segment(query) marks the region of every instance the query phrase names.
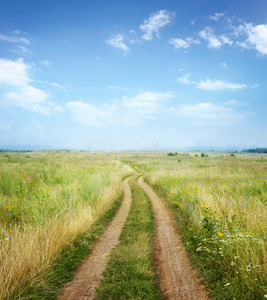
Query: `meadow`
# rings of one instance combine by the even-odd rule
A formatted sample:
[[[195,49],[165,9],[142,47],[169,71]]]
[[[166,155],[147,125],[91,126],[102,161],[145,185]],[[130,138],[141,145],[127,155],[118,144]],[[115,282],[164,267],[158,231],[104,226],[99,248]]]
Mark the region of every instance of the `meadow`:
[[[267,155],[252,155],[241,153],[236,154],[211,152],[204,155],[200,153],[179,153],[175,157],[169,156],[165,153],[153,153],[142,155],[142,159],[134,154],[130,155],[125,159],[140,168],[144,171],[146,181],[152,186],[174,212],[178,229],[188,250],[193,264],[197,266],[212,296],[216,299],[263,299],[267,297],[267,237],[266,233],[267,227]]]
[[[182,237],[192,263],[197,269],[213,299],[265,299],[267,295],[267,154],[228,153],[210,152],[203,155],[199,152],[178,153],[173,156],[163,152],[98,153],[55,151],[49,152],[15,153],[0,153],[0,299],[49,299],[24,297],[25,293],[35,287],[42,288],[59,259],[64,260],[63,251],[74,253],[78,250],[75,243],[80,238],[80,246],[88,240],[82,238],[107,213],[115,202],[119,205],[118,199],[122,194],[122,180],[134,172],[132,166],[138,171],[169,207],[174,214],[178,231]],[[121,243],[111,256],[111,261],[100,289],[99,297],[118,292],[112,280],[129,283],[128,278],[132,278],[135,270],[132,266],[139,261],[146,263],[144,286],[154,285],[155,275],[151,258],[153,254],[152,244],[153,230],[149,227],[153,219],[150,208],[135,182],[130,180],[133,194],[133,204],[131,213],[121,237]],[[125,271],[122,278],[116,270],[119,264],[128,266],[131,271],[129,277]],[[140,256],[141,247],[132,251],[131,245],[142,245],[144,257]],[[141,291],[141,283],[137,281],[133,285]],[[141,236],[130,234],[138,230],[143,232]],[[153,287],[153,294],[158,295],[157,288]],[[137,255],[133,261],[129,257]],[[141,218],[137,223],[136,218]],[[147,234],[151,235],[149,240]]]
[[[0,284],[0,299],[19,299],[28,288],[42,286],[56,261],[65,248],[73,249],[72,244],[78,237],[82,235],[109,210],[114,200],[120,196],[122,191],[121,181],[132,172],[128,166],[101,155],[79,152],[34,152],[30,153],[1,153],[0,158]]]

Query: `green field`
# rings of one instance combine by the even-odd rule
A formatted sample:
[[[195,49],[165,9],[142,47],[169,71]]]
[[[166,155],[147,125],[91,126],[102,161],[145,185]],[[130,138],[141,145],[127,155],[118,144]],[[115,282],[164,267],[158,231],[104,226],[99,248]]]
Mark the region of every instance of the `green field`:
[[[250,155],[242,153],[236,154],[210,152],[206,157],[200,153],[181,153],[174,157],[161,154],[155,154],[145,155],[141,158],[133,154],[127,158],[132,163],[144,170],[146,180],[171,207],[175,215],[178,229],[189,252],[192,261],[199,269],[212,296],[217,299],[263,299],[267,292],[267,179],[267,155]]]
[[[106,213],[118,197],[122,195],[122,180],[133,172],[132,166],[143,173],[145,179],[169,206],[174,213],[178,230],[182,237],[192,263],[199,271],[213,299],[263,299],[267,292],[267,154],[257,154],[235,153],[234,157],[227,153],[209,152],[204,157],[198,152],[179,153],[175,156],[168,156],[165,152],[122,153],[58,152],[7,153],[0,153],[0,299],[18,299],[34,287],[46,285],[50,274],[66,249],[76,252],[73,243],[90,231],[93,227]],[[122,281],[111,274],[116,268],[116,262],[122,264],[131,263],[128,252],[138,256],[137,244],[147,247],[149,255],[144,257],[148,276],[145,281],[132,280],[133,284],[140,285],[141,295],[143,285],[152,286],[152,293],[157,297],[152,259],[151,240],[146,246],[144,240],[140,241],[133,235],[134,251],[127,251],[129,244],[127,238],[135,229],[134,217],[140,207],[147,211],[144,215],[144,224],[148,224],[153,218],[145,201],[136,184],[132,181],[133,199],[140,199],[140,203],[134,204],[126,227],[122,234],[122,242],[111,257],[111,261],[100,289],[102,297],[116,287],[111,279]],[[153,230],[149,229],[142,235],[153,234]],[[123,278],[127,285],[127,276],[133,276],[134,272]]]

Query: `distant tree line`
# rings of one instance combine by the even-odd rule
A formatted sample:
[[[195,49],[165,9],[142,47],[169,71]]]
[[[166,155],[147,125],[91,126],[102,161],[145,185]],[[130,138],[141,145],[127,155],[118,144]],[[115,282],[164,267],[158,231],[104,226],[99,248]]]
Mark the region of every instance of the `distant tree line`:
[[[246,149],[241,151],[241,152],[256,153],[267,153],[267,148],[256,148],[254,149]]]
[[[32,150],[14,150],[4,149],[0,149],[0,153],[5,152],[17,152],[15,153],[19,152],[20,153],[33,152]]]

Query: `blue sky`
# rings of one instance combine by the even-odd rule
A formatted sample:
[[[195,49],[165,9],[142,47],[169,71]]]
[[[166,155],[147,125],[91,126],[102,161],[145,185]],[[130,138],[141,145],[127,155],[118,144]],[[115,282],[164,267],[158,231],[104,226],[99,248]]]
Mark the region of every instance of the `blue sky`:
[[[238,149],[267,146],[267,4],[266,0],[252,1],[216,1],[212,0],[194,1],[65,1],[2,0],[0,6],[0,148],[37,148],[47,149],[64,148],[94,150],[147,150],[204,148],[225,149]]]

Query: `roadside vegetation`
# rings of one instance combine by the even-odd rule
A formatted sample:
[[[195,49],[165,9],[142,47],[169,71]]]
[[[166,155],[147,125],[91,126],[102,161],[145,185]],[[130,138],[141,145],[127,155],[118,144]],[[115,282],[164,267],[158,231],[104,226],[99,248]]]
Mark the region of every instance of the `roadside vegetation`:
[[[159,290],[156,282],[155,267],[153,261],[153,245],[154,231],[153,218],[150,203],[143,190],[136,183],[133,178],[130,182],[132,193],[132,207],[131,211],[120,238],[120,242],[111,254],[108,266],[104,273],[104,277],[97,291],[96,300],[121,299],[147,299],[154,300],[161,299]]]
[[[145,172],[145,178],[166,201],[173,210],[175,214],[177,225],[189,252],[191,260],[200,269],[212,296],[216,299],[263,299],[267,297],[267,237],[266,233],[267,227],[267,160],[262,157],[245,155],[232,157],[228,153],[227,157],[217,156],[209,152],[209,158],[196,158],[194,152],[191,157],[183,157],[179,164],[171,157],[161,154],[152,154],[143,158],[129,157],[133,164],[143,168]]]
[[[47,279],[55,266],[62,253],[75,250],[75,241],[91,228],[94,223],[101,219],[110,208],[115,199],[122,195],[121,183],[123,178],[132,172],[130,168],[120,163],[107,158],[103,155],[73,152],[48,152],[40,153],[34,152],[32,153],[1,153],[0,158],[0,283],[0,299],[19,299],[28,290],[32,288],[37,289],[47,284]]]

